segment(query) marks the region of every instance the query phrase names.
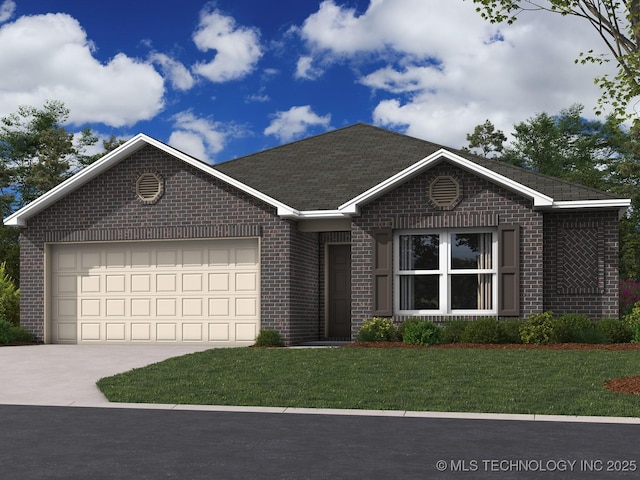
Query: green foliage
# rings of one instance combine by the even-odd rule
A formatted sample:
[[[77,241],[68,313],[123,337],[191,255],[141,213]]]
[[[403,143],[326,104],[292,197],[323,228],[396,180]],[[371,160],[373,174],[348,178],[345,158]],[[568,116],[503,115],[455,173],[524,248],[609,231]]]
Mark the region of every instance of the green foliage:
[[[462,341],[462,337],[467,326],[467,324],[471,321],[462,319],[452,319],[446,321],[442,327],[441,340],[442,343],[459,343]]]
[[[463,148],[463,150],[471,152],[475,149],[479,150],[479,154],[485,157],[490,157],[491,155],[500,154],[504,148],[503,144],[508,140],[501,130],[496,130],[495,127],[491,121],[487,119],[484,124],[477,125],[472,134],[467,134],[466,138],[469,143],[468,147]]]
[[[365,321],[358,333],[357,340],[360,342],[374,342],[397,341],[397,330],[391,319],[380,317],[374,317]]]
[[[421,317],[409,317],[397,326],[396,335],[398,340],[402,342],[403,340],[404,342],[404,333],[407,327],[412,324],[417,323],[423,320]]]
[[[551,337],[551,343],[595,343],[593,342],[585,342],[584,339],[589,338],[593,338],[595,331],[595,325],[587,316],[578,314],[565,314],[553,320],[553,331]]]
[[[403,332],[403,342],[408,344],[421,345],[433,345],[439,343],[441,334],[441,329],[431,321],[425,320],[419,320],[417,321],[413,321],[406,325]]]
[[[24,343],[31,342],[32,338],[31,334],[22,328],[13,324],[5,319],[0,318],[0,344],[4,344],[4,345],[16,342],[17,343]]]
[[[490,317],[482,318],[467,323],[465,330],[462,335],[461,341],[465,343],[484,343],[493,344],[504,343],[506,339],[506,335],[503,326],[496,318]]]
[[[255,341],[255,346],[262,347],[279,347],[284,346],[284,343],[282,337],[279,332],[275,330],[264,329],[260,331],[260,332]]]
[[[522,320],[518,319],[504,319],[500,321],[504,332],[505,338],[505,343],[514,344],[518,344],[523,343],[520,334],[520,327],[522,324]]]
[[[623,323],[631,330],[632,334],[631,342],[636,343],[640,343],[640,302],[637,302],[633,307],[630,313],[629,313],[622,318]]]
[[[6,263],[0,263],[0,317],[8,321],[18,327],[20,320],[20,294],[19,289],[17,289],[13,280],[6,272]]]
[[[522,343],[526,344],[545,345],[550,343],[553,335],[553,322],[554,318],[552,312],[545,312],[543,313],[530,315],[520,326],[520,334]]]
[[[594,79],[602,94],[598,102],[600,108],[606,105],[612,107],[618,118],[628,118],[627,109],[631,100],[640,95],[640,84],[638,80],[640,68],[640,54],[638,42],[640,27],[640,5],[636,1],[590,0],[549,0],[543,3],[530,0],[521,1],[511,0],[473,0],[481,16],[492,23],[514,23],[522,10],[549,12],[564,16],[575,17],[595,28],[615,61],[617,68],[616,76],[612,78],[606,75]],[[578,53],[575,63],[584,64],[601,64],[610,61],[609,56],[590,51]],[[601,110],[595,112],[600,115]]]
[[[633,337],[633,332],[630,327],[621,320],[616,318],[604,318],[595,323],[598,332],[604,339],[606,343],[630,343]]]

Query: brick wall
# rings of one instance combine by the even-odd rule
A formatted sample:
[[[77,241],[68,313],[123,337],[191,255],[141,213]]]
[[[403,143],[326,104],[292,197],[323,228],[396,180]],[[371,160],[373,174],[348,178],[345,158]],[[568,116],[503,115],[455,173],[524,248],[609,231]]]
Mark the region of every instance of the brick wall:
[[[45,277],[44,264],[45,242],[64,242],[207,238],[238,236],[259,236],[261,248],[261,278],[262,292],[261,315],[262,327],[280,330],[288,341],[303,334],[290,327],[292,315],[309,308],[308,304],[298,305],[304,295],[296,293],[291,301],[292,281],[292,255],[299,255],[297,250],[292,251],[289,241],[296,224],[277,217],[274,208],[176,159],[153,147],[147,146],[29,220],[21,235],[21,324],[40,340],[44,340],[45,307],[44,303]],[[135,183],[139,175],[146,172],[156,172],[164,181],[164,195],[155,205],[146,205],[136,198]],[[304,248],[312,248],[313,242],[307,242]]]
[[[532,211],[530,201],[470,173],[449,164],[443,163],[407,182],[396,189],[363,207],[360,215],[352,220],[352,335],[356,334],[365,319],[371,317],[373,308],[373,295],[371,278],[372,268],[373,240],[371,234],[374,230],[382,228],[430,228],[487,226],[496,228],[498,224],[519,224],[521,240],[520,253],[521,265],[520,306],[522,315],[541,312],[543,308],[543,218],[541,213]],[[437,209],[428,200],[428,188],[431,182],[439,175],[452,175],[461,183],[462,195],[456,206],[449,210]]]
[[[617,211],[578,213],[545,213],[544,218],[545,237],[544,246],[544,309],[559,315],[566,313],[580,313],[593,318],[618,317],[619,313],[618,242],[619,228]]]

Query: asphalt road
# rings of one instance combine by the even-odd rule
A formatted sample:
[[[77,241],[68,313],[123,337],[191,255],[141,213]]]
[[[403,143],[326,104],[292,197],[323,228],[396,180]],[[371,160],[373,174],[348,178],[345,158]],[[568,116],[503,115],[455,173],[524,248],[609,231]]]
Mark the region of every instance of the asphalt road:
[[[640,478],[640,426],[608,424],[356,416],[253,413],[69,407],[52,407],[0,405],[0,478],[4,480],[21,479],[232,479],[469,479],[558,478],[579,479]]]

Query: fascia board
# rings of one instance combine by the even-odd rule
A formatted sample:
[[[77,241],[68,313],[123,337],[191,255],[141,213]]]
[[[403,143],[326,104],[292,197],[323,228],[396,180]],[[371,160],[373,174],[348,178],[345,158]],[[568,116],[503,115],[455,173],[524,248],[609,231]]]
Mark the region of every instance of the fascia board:
[[[631,205],[631,199],[608,199],[604,200],[569,201],[562,201],[554,202],[551,210],[574,209],[586,209],[593,208],[602,209],[606,208],[611,209],[618,209],[618,217],[622,218]]]
[[[91,180],[127,156],[133,153],[144,146],[147,137],[143,134],[139,134],[134,137],[100,159],[77,173],[4,219],[4,224],[10,226],[26,226],[26,220],[51,205],[65,196],[69,193]]]
[[[275,207],[281,216],[296,216],[296,210],[220,172],[208,165],[170,147],[165,144],[143,134],[138,134],[127,142],[106,155],[99,160],[87,167],[4,219],[4,224],[10,226],[26,226],[27,219],[35,215],[108,169],[147,144],[151,145],[232,186]]]
[[[532,199],[535,207],[552,206],[553,202],[552,198],[470,161],[444,149],[440,149],[434,153],[415,163],[404,170],[396,174],[338,207],[339,211],[351,214],[357,214],[360,205],[374,199],[390,190],[444,158],[461,167],[508,189],[516,192]]]

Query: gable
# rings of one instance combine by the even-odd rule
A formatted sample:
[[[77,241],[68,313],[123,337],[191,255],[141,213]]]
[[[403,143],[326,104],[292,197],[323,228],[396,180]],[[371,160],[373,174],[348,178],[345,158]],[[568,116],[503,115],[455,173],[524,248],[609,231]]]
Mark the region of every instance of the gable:
[[[6,225],[25,226],[27,220],[146,146],[152,146],[199,171],[247,194],[275,208],[281,217],[295,219],[347,218],[357,214],[362,206],[444,161],[484,178],[495,184],[532,201],[535,209],[569,209],[598,208],[619,209],[621,213],[630,205],[630,201],[611,194],[552,178],[498,161],[443,147],[436,144],[363,124],[357,124],[213,166],[204,163],[145,135],[139,135],[5,219]]]

